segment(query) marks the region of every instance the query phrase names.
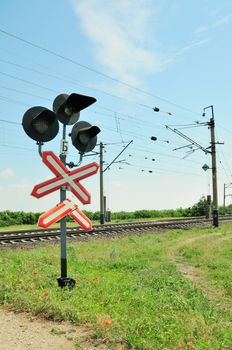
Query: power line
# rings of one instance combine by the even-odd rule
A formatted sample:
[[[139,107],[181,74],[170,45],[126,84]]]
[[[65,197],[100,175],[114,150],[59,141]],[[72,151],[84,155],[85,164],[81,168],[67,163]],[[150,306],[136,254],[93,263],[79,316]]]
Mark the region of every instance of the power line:
[[[14,122],[8,120],[2,119],[0,119],[0,122],[9,123],[9,124],[22,125],[20,123]]]
[[[98,108],[106,110],[111,112],[116,113],[134,121],[135,122],[136,121],[141,124],[141,122],[144,126],[144,121],[143,121],[140,119],[124,113],[113,110],[107,107],[104,107],[100,105],[101,106],[95,106],[95,108]],[[46,89],[47,90],[52,91],[58,93],[58,91],[51,89],[46,87],[18,77],[2,72],[0,72],[0,74],[2,74],[8,77],[24,82],[31,85]],[[38,95],[29,93],[25,91],[22,91],[4,86],[0,86],[0,88],[6,89],[10,91],[12,91],[23,94],[39,98],[49,101],[53,101],[52,100]],[[160,126],[159,125],[147,122],[146,121],[146,125],[150,124],[149,125],[160,128]],[[16,101],[18,102],[11,100],[14,102],[22,104],[20,103],[22,102]],[[111,117],[115,118],[115,116],[112,116],[108,114],[107,116],[111,116]],[[124,120],[126,120],[122,118],[120,118],[118,119]],[[93,111],[87,111],[91,113]],[[95,111],[95,113],[99,113]]]
[[[45,97],[30,93],[22,90],[18,90],[13,88],[5,87],[7,86],[0,85],[0,88],[11,91],[21,94],[22,94],[34,97],[42,99],[49,101],[53,101],[52,100]]]
[[[117,95],[111,94],[103,90],[98,89],[84,85],[72,80],[68,79],[60,78],[62,77],[52,74],[43,72],[39,70],[32,68],[27,67],[23,65],[9,61],[10,60],[0,59],[0,62],[6,63],[17,67],[28,71],[34,72],[41,75],[50,77],[51,78],[68,83],[70,83],[74,85],[76,85],[89,89],[94,90],[107,95],[113,97],[121,99],[128,101],[127,99]],[[186,117],[180,116],[175,113],[166,112],[162,112],[179,118],[186,119]],[[120,112],[117,112],[119,114],[135,120],[139,120],[140,119],[125,114]],[[142,104],[138,104],[138,106],[144,106],[150,109],[154,112],[154,108]],[[111,111],[115,113],[116,111],[113,111],[109,108],[97,106],[97,108],[103,108],[107,110]],[[41,96],[30,94],[32,96],[42,98]],[[20,91],[16,90],[12,89],[12,91],[18,92]],[[199,124],[199,122],[195,122],[197,123],[193,125]],[[4,87],[2,87],[6,89],[8,88]],[[23,93],[26,94],[26,92]]]
[[[163,153],[160,153],[150,149],[139,148],[139,147],[136,148],[132,146],[131,149],[133,150],[139,151],[143,153],[149,153],[162,156],[173,158],[175,158],[179,160],[182,160],[182,158],[177,156],[167,154]],[[144,135],[130,132],[124,132],[124,134],[126,134],[134,138],[135,139],[141,140],[141,138],[148,140],[148,137]],[[9,120],[4,119],[0,119],[0,122],[2,122],[14,124],[21,125],[20,123],[12,122],[7,121]],[[112,128],[104,127],[104,129],[109,130],[115,133],[117,133],[117,131]],[[191,163],[200,164],[202,163],[191,160]],[[123,142],[118,142],[114,144],[120,144]],[[187,159],[186,161],[188,161]]]
[[[229,129],[224,127],[221,125],[217,123],[217,126],[225,131],[229,133],[232,133],[232,130]]]
[[[36,44],[30,41],[11,33],[6,31],[0,28],[0,32],[5,35],[11,37],[27,44],[38,49],[57,57],[68,62],[90,71],[103,77],[128,87],[136,91],[151,97],[153,97],[169,104],[194,114],[198,115],[200,114],[190,109],[180,105],[154,94],[147,91],[134,86],[126,82],[119,79],[115,78],[100,71],[83,64],[68,57],[46,48],[42,46]]]
[[[71,84],[80,86],[86,88],[94,90],[108,95],[112,97],[120,98],[120,97],[106,92],[102,90],[86,86],[75,81],[68,79],[61,78],[60,76],[57,76],[53,74],[43,72],[36,69],[27,67],[7,60],[1,59],[0,58],[0,62],[6,63],[22,69],[39,74],[45,76],[58,80],[64,82]]]
[[[117,116],[117,120],[125,121],[126,122],[130,122],[130,120],[133,120],[133,124],[137,124],[144,127],[145,126],[149,126],[160,129],[164,129],[161,126],[154,123],[149,122],[143,123],[145,122],[137,118],[128,116],[127,119],[123,118]],[[99,115],[102,116],[106,116],[115,119],[115,114],[122,114],[115,111],[114,110],[114,115],[109,114],[100,112],[97,111],[92,109],[93,110],[87,110],[86,112],[90,113],[94,113]],[[102,108],[100,107],[98,106],[98,108]],[[97,107],[96,105],[95,108]],[[118,129],[117,131],[119,131]],[[119,130],[119,127],[118,128]]]
[[[75,85],[79,85],[86,88],[86,86],[66,79],[63,79],[57,76],[39,71],[35,69],[29,68],[6,60],[0,59],[0,61],[13,65],[17,67],[25,69],[29,71],[35,72],[42,75],[54,78],[55,79],[74,84]],[[29,84],[54,92],[59,92],[54,90],[38,84],[32,82],[27,80],[22,79],[18,77],[8,74],[4,72],[0,72],[0,74],[2,74],[6,76],[26,83]],[[139,119],[121,112],[115,111],[109,108],[100,106],[96,106],[96,108],[99,108],[107,110],[111,112],[119,114],[124,116],[130,119],[138,121],[143,124],[143,121]],[[51,99],[47,99],[43,97],[33,94],[25,92],[20,91],[12,88],[8,88],[3,86],[1,87],[19,93],[23,93],[31,96],[40,98],[45,99],[49,101],[51,101]],[[115,97],[120,98],[120,97],[113,95],[101,90],[92,88],[95,90],[102,93],[105,93],[111,96]],[[158,126],[154,124],[156,127]]]
[[[9,77],[16,80],[32,85],[40,88],[45,89],[52,92],[58,93],[58,91],[53,89],[49,88],[46,87],[30,81],[17,77],[13,75],[8,74],[4,72],[1,72],[0,70],[0,74],[4,76]]]
[[[161,168],[157,168],[147,167],[148,166],[141,167],[141,165],[130,164],[130,166],[141,169],[141,172],[143,168],[144,169],[152,170],[152,171],[154,174],[159,173],[165,173],[170,174],[175,173],[183,175],[188,175],[201,176],[203,176],[199,174],[195,174],[191,172],[191,173],[172,170],[172,171],[165,169]]]
[[[20,146],[16,145],[18,146],[14,145],[16,146],[12,145],[4,144],[0,144],[0,146],[7,148],[18,149],[29,151],[33,151],[33,152],[36,150],[28,148]]]
[[[105,94],[108,96],[127,101],[130,101],[124,97],[119,96],[111,93],[109,93],[104,90],[99,89],[89,86],[85,84],[80,84],[80,83],[73,80],[70,80],[70,78],[62,78],[59,76],[41,71],[36,69],[27,67],[11,61],[3,59],[0,59],[0,63],[1,62],[29,71],[45,76],[61,81],[75,85],[95,91]],[[165,112],[159,110],[159,112],[164,113],[178,118],[185,119],[186,121],[186,117],[180,115],[175,113]],[[150,109],[154,114],[154,108],[143,104],[137,104],[139,108],[140,107],[142,106]],[[125,115],[124,113],[118,112],[120,114]],[[110,109],[106,108],[105,109],[110,111]]]
[[[226,157],[225,157],[224,153],[220,148],[219,153],[221,153],[224,159],[224,161],[230,175],[228,175],[227,171],[221,160],[219,155],[218,154],[219,162],[220,164],[223,169],[226,176],[228,180],[229,183],[231,181],[230,177],[232,177],[232,172],[228,162],[227,161]]]
[[[28,104],[23,102],[10,98],[0,95],[0,99],[4,100],[3,101],[9,102],[13,103],[11,102],[18,104],[26,106],[31,106]]]
[[[114,113],[114,116],[111,117],[115,118],[115,112],[118,115],[124,116],[128,119],[133,120],[134,124],[135,122],[139,123],[138,122],[144,126],[144,120],[142,120],[133,116],[120,112],[116,111],[104,106],[98,105],[99,106],[95,106],[95,108],[103,109],[104,110]],[[146,120],[146,125],[149,125],[160,128],[160,125],[158,125],[154,123],[148,122]],[[126,120],[127,119],[121,118],[117,116],[118,119],[122,120]]]

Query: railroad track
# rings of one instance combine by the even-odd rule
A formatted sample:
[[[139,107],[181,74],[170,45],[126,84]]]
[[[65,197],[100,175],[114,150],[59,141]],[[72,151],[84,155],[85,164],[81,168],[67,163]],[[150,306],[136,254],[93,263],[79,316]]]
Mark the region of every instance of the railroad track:
[[[87,233],[78,227],[67,227],[67,239],[86,239],[94,236],[105,237],[110,237],[122,235],[126,235],[132,233],[140,233],[152,231],[158,232],[161,231],[175,229],[188,229],[199,226],[212,225],[212,220],[201,218],[191,218],[189,219],[173,219],[158,221],[135,222],[115,224],[94,225],[93,230]],[[0,231],[0,246],[9,246],[22,244],[35,243],[49,241],[56,241],[60,239],[60,228],[52,229],[41,229],[14,231]],[[232,216],[219,217],[219,224],[230,222],[232,222]]]

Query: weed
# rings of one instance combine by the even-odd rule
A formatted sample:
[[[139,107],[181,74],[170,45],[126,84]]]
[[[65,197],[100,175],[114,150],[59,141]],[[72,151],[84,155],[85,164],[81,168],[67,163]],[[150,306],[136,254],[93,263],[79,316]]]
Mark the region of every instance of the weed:
[[[190,349],[191,342],[196,350],[231,350],[232,336],[228,326],[231,319],[230,309],[221,309],[208,298],[206,294],[182,275],[170,259],[169,252],[171,248],[179,253],[183,260],[194,266],[199,266],[206,282],[213,286],[224,290],[231,297],[231,269],[228,242],[213,239],[213,234],[222,232],[225,238],[230,238],[231,225],[225,225],[212,233],[211,228],[195,229],[190,231],[180,230],[159,235],[149,234],[102,241],[98,240],[85,243],[73,243],[68,246],[68,274],[77,281],[74,289],[58,289],[56,278],[59,276],[59,246],[40,247],[32,250],[15,249],[14,251],[2,250],[0,260],[1,271],[0,303],[10,305],[18,310],[23,310],[55,320],[68,320],[76,324],[90,323],[95,331],[95,336],[122,348],[126,347],[138,350],[173,350],[183,345],[183,349]],[[191,241],[190,245],[186,241],[200,235],[208,236],[202,240]],[[56,335],[57,329],[53,328],[51,332]]]
[[[60,335],[67,333],[66,332],[62,330],[61,330],[58,328],[52,328],[50,332],[51,334]]]

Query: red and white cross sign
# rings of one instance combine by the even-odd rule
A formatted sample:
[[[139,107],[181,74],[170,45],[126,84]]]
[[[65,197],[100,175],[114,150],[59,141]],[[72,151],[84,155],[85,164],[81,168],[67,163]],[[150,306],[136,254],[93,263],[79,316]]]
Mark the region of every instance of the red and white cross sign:
[[[90,220],[78,207],[78,206],[69,199],[66,199],[55,207],[40,216],[38,222],[38,226],[43,228],[47,228],[67,215],[67,214],[73,218],[85,231],[89,231],[92,230],[92,224]]]
[[[43,182],[35,186],[32,191],[31,195],[37,198],[42,197],[59,189],[60,187],[65,186],[69,187],[72,193],[84,204],[89,204],[91,201],[91,196],[87,190],[79,183],[79,181],[97,173],[99,166],[95,161],[87,165],[78,168],[72,171],[68,170],[58,157],[51,151],[43,151],[42,154],[42,160],[48,167],[48,168],[57,176],[49,180]]]

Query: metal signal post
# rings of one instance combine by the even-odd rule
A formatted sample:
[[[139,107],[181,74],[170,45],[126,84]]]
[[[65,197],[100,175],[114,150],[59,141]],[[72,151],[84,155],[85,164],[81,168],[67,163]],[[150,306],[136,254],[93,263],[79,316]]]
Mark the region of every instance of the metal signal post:
[[[103,152],[104,146],[102,142],[100,142],[100,224],[104,224],[105,220],[105,216],[104,199],[103,182],[103,163],[104,165],[103,158]]]
[[[60,256],[61,276],[57,280],[60,287],[67,286],[65,285],[72,286],[72,288],[75,284],[75,280],[67,277],[67,247],[66,249],[67,243],[67,238],[66,234],[67,228],[67,223],[66,216],[60,220],[61,241],[60,248]],[[62,202],[67,199],[66,198],[66,188],[67,187],[63,186],[60,189],[60,202]],[[61,162],[65,165],[66,165],[66,154],[65,152],[61,152],[60,157]],[[66,140],[66,126],[67,125],[63,124],[63,136],[62,140]]]

